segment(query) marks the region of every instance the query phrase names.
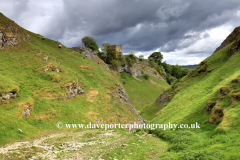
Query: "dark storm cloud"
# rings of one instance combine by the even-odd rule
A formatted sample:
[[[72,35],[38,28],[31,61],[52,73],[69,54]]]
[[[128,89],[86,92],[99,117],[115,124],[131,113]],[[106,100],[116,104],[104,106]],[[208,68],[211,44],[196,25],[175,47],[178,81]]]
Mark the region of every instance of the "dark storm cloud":
[[[43,0],[39,1],[27,0],[8,0],[3,3],[2,8],[12,19],[16,19],[20,25],[23,24],[25,28],[31,28],[35,31],[49,38],[60,41],[65,45],[69,47],[82,45],[80,40],[85,36],[91,36],[95,38],[100,48],[103,42],[114,44],[119,44],[123,45],[123,52],[126,53],[132,50],[136,52],[145,52],[142,54],[147,54],[151,51],[159,49],[163,52],[175,53],[180,52],[184,54],[194,55],[199,54],[211,54],[223,39],[211,41],[212,35],[209,31],[220,27],[222,32],[227,26],[230,31],[239,25],[240,11],[240,0],[173,0],[169,1],[163,0],[87,0],[57,0],[51,1]],[[10,1],[12,2],[12,8],[7,10],[4,3],[9,6]],[[27,21],[26,17],[31,18],[32,23]],[[32,16],[33,14],[36,18],[35,22]],[[204,44],[202,40],[207,40]]]
[[[130,1],[125,0],[117,1],[106,0],[100,1],[95,0],[83,1],[73,1],[63,1],[63,10],[58,14],[59,18],[53,17],[52,21],[53,21],[57,24],[46,30],[46,36],[49,36],[54,39],[58,39],[62,36],[66,29],[71,33],[76,33],[80,30],[83,31],[82,36],[90,35],[96,39],[99,46],[104,42],[124,45],[124,49],[127,53],[131,50],[140,51],[149,51],[161,47],[163,52],[168,52],[183,48],[200,39],[208,37],[206,32],[205,37],[200,37],[200,34],[206,30],[222,25],[228,22],[233,22],[239,18],[234,14],[239,8],[240,1],[208,0],[198,1],[178,0],[169,2],[165,1],[144,1],[146,0]],[[190,40],[188,44],[180,45],[180,41],[187,38]],[[69,46],[78,45],[82,37],[79,37],[79,42],[68,43]],[[184,36],[189,32],[195,32],[195,36]],[[54,34],[53,30],[56,31]]]

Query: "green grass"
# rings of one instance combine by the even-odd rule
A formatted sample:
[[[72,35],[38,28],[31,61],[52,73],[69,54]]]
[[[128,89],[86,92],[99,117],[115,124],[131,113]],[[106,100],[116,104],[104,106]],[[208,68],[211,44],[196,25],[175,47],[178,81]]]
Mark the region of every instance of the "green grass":
[[[68,123],[83,123],[87,124],[88,122],[97,123],[97,119],[104,120],[104,123],[126,123],[130,121],[137,121],[138,117],[134,115],[124,106],[119,102],[119,97],[113,94],[109,95],[109,93],[117,92],[116,84],[120,83],[111,73],[88,58],[84,59],[82,55],[66,47],[58,48],[58,42],[48,39],[43,40],[36,34],[20,28],[18,25],[12,22],[1,14],[0,17],[0,26],[5,28],[8,23],[15,29],[18,29],[19,34],[23,35],[28,34],[31,42],[20,40],[20,44],[14,47],[6,46],[0,52],[0,94],[7,93],[13,91],[18,91],[19,97],[13,100],[8,101],[0,105],[0,145],[10,142],[31,137],[34,135],[40,135],[45,132],[53,132],[60,131],[56,126],[57,122]],[[68,90],[67,85],[74,82],[84,89],[85,94],[69,99],[64,98]],[[25,105],[31,106],[31,116],[27,117],[22,116]],[[44,73],[44,68],[49,68],[52,66],[60,68],[60,72],[48,71]],[[47,62],[42,59],[47,56],[49,57]],[[18,132],[19,128],[23,130],[23,133]]]
[[[128,73],[122,72],[121,75],[121,81],[128,95],[131,100],[131,102],[135,107],[137,111],[141,111],[147,106],[157,99],[161,92],[169,86],[168,83],[162,80],[160,80],[152,76],[149,76],[149,79],[147,80],[143,77],[136,77],[141,81],[139,81],[135,79]]]
[[[238,159],[240,156],[240,137],[240,122],[239,118],[240,114],[240,102],[238,98],[240,87],[239,85],[240,69],[240,51],[235,52],[228,60],[228,53],[230,45],[210,56],[206,59],[188,75],[181,80],[170,87],[168,95],[173,99],[167,104],[158,108],[154,103],[145,110],[149,112],[159,110],[153,119],[153,114],[146,115],[141,114],[150,120],[152,118],[151,123],[156,124],[165,124],[169,122],[179,124],[193,124],[197,122],[200,123],[200,129],[182,129],[165,131],[158,129],[150,132],[167,141],[170,143],[168,150],[174,153],[173,156],[178,157],[177,159]],[[213,108],[209,111],[206,110],[207,106],[213,103]],[[220,91],[220,88],[228,90],[224,96]],[[223,117],[219,116],[218,111],[223,111]]]
[[[162,107],[160,106],[155,102],[151,104],[145,108],[140,112],[141,117],[145,120],[150,121],[155,117],[156,113],[162,109]]]
[[[16,92],[20,89],[19,88],[18,84],[11,79],[11,78],[1,75],[0,76],[0,95],[5,94],[11,92]]]
[[[140,130],[136,132],[129,133],[123,130],[118,129],[117,133],[121,134],[121,138],[117,137],[113,137],[109,140],[107,144],[99,148],[104,151],[97,154],[94,154],[91,156],[97,160],[100,154],[102,159],[138,159],[142,160],[149,159],[167,159],[171,156],[171,152],[167,152],[168,143],[163,141],[158,138],[145,133]]]

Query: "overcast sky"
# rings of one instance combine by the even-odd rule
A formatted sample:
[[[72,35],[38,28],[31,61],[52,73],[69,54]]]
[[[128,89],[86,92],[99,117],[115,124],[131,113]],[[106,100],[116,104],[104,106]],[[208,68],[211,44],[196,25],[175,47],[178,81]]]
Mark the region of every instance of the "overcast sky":
[[[144,55],[146,59],[152,52],[157,51],[163,53],[164,59],[167,63],[184,65],[193,64],[197,64],[210,55],[232,31],[235,27],[239,26],[240,20],[240,0],[145,0],[0,0],[0,12],[14,21],[24,28],[33,32],[38,33],[48,38],[62,42],[65,46],[70,47],[78,46],[82,45],[81,40],[84,36],[91,36],[95,38],[99,47],[105,42],[119,45],[123,45],[123,53],[126,54],[133,50],[137,56]]]

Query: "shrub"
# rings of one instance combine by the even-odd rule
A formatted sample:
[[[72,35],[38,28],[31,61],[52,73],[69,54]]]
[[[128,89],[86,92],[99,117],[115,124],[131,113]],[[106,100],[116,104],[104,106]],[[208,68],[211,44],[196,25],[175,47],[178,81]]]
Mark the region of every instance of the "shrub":
[[[154,52],[147,58],[150,59],[148,60],[153,59],[155,63],[158,63],[156,64],[160,65],[163,58],[163,54],[162,56],[161,52]]]
[[[155,63],[153,58],[149,58],[149,62],[148,60],[149,64],[149,66],[152,68],[156,66],[156,63]]]
[[[137,57],[133,54],[135,54],[132,50],[126,57],[126,62],[128,65],[133,66],[133,64],[137,62],[137,58],[136,60]]]
[[[106,57],[107,57],[106,53],[98,51],[97,53],[98,57],[104,61],[105,63],[106,61]]]
[[[165,76],[166,74],[165,70],[164,70],[163,66],[158,65],[155,67],[159,74]]]
[[[147,74],[144,74],[143,77],[147,80],[151,77]]]
[[[139,58],[140,61],[143,61],[144,57],[143,55],[140,55]]]
[[[166,75],[167,84],[168,83],[171,85],[172,82],[174,81],[172,77],[168,72]]]
[[[94,38],[92,37],[86,36],[82,38],[82,42],[86,48],[87,47],[90,48],[95,51],[98,51],[98,47]]]
[[[122,66],[121,65],[120,61],[114,59],[111,61],[111,65],[113,69],[118,70],[118,67]]]

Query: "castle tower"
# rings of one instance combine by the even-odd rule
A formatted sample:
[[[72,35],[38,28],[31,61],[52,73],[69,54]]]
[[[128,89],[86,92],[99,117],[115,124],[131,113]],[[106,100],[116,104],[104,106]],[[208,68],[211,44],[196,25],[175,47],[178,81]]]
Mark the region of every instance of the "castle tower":
[[[122,55],[122,45],[110,45],[112,46],[108,46],[107,49],[107,63],[108,63],[112,62],[110,61],[114,59],[118,60],[121,59]]]

